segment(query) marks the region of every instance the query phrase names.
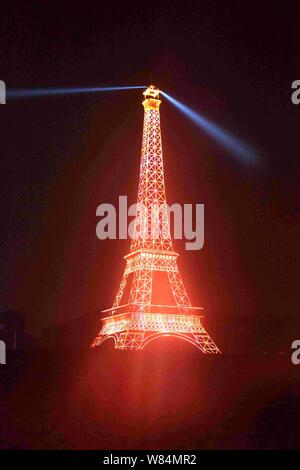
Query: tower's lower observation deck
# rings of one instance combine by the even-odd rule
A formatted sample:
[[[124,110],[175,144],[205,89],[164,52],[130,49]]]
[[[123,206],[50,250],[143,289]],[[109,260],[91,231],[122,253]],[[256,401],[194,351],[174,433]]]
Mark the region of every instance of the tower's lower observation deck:
[[[155,339],[167,336],[180,338],[192,344],[205,353],[216,354],[220,354],[219,350],[206,331],[201,322],[202,316],[193,314],[158,313],[154,311],[150,313],[132,312],[126,312],[110,316],[102,319],[103,325],[98,335],[93,342],[92,347],[98,346],[103,343],[106,339],[111,338],[114,340],[116,349],[123,350],[142,350],[147,344]],[[196,309],[191,307],[191,311]]]
[[[136,312],[138,313],[127,312],[103,318],[103,326],[101,331],[102,335],[116,333],[128,330],[135,331],[154,331],[164,333],[172,333],[176,332],[187,333],[199,333],[203,331],[201,320],[202,317],[198,315],[188,314],[183,314],[183,315],[171,313],[146,313]]]

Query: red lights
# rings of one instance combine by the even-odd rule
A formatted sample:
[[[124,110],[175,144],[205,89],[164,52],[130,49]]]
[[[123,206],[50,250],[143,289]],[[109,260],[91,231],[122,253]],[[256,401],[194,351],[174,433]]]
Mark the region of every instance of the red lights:
[[[177,264],[178,253],[174,252],[170,232],[165,190],[159,108],[161,102],[159,98],[159,91],[152,86],[144,92],[144,122],[138,194],[138,204],[142,204],[146,209],[135,218],[135,235],[132,240],[130,252],[125,258],[126,265],[124,274],[112,308],[105,312],[111,312],[109,316],[102,319],[103,325],[92,346],[100,345],[105,339],[113,337],[116,349],[140,350],[151,341],[162,336],[174,336],[190,342],[197,347],[204,353],[221,353],[200,322],[202,317],[197,314],[198,308],[192,306],[181,278]],[[152,304],[153,280],[153,272],[165,272],[172,292],[174,305]],[[152,238],[153,222],[152,215],[154,206],[159,209],[160,215],[156,220],[157,225],[155,229],[156,237]],[[131,282],[129,297],[126,304],[123,299],[125,288]]]

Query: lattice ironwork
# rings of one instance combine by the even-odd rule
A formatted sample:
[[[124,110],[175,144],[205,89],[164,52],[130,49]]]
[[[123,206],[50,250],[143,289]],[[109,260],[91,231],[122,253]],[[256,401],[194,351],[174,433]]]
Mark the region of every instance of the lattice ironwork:
[[[174,336],[189,342],[197,347],[204,353],[216,354],[221,352],[206,331],[202,324],[198,308],[192,306],[180,275],[177,263],[178,254],[174,251],[170,233],[169,216],[166,201],[159,110],[160,105],[159,92],[155,87],[151,86],[144,92],[144,120],[137,207],[137,215],[135,221],[134,234],[129,254],[125,256],[126,265],[123,277],[112,308],[105,311],[111,315],[102,319],[103,325],[92,346],[100,345],[105,339],[112,338],[117,349],[128,350],[141,350],[150,342],[162,336]],[[152,302],[153,272],[166,272],[173,296],[174,305],[154,305]],[[128,304],[122,304],[125,289],[130,277],[132,278]]]

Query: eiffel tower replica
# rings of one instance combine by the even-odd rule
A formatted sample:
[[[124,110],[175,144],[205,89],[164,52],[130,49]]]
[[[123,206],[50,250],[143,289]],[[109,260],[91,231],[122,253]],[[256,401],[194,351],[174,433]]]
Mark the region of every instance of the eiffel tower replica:
[[[158,89],[151,85],[143,92],[144,120],[136,219],[130,251],[125,257],[126,267],[112,308],[102,311],[106,314],[102,321],[102,325],[99,333],[92,343],[92,347],[98,346],[108,338],[113,338],[117,350],[141,350],[153,340],[166,336],[172,336],[187,341],[200,349],[203,353],[216,354],[221,352],[202,325],[202,317],[199,312],[202,308],[192,306],[184,286],[177,264],[178,254],[174,251],[171,237],[165,191],[159,108],[161,103]],[[168,289],[169,293],[168,301],[164,295]],[[155,303],[155,292],[159,302]]]

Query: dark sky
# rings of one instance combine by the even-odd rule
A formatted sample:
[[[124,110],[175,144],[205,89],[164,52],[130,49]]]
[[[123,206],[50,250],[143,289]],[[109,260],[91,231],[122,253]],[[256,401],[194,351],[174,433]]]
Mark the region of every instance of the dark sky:
[[[152,82],[248,142],[258,151],[262,162],[256,169],[249,169],[236,162],[230,154],[210,139],[168,103],[162,103],[161,114],[168,202],[205,203],[205,248],[198,252],[184,252],[182,244],[175,246],[181,254],[180,267],[193,301],[204,306],[215,323],[252,315],[257,329],[261,320],[269,316],[287,317],[287,325],[297,315],[299,270],[298,265],[298,209],[299,109],[291,104],[290,93],[291,81],[300,78],[299,61],[299,16],[294,2],[171,1],[167,2],[28,2],[11,2],[1,9],[1,77],[9,88],[111,85],[148,85]],[[126,241],[99,241],[96,237],[96,207],[103,202],[116,202],[119,195],[127,193],[132,203],[136,197],[143,116],[140,90],[125,92],[14,100],[1,107],[1,236],[1,309],[16,308],[25,311],[28,331],[39,333],[44,326],[65,322],[84,313],[110,307],[124,267],[122,257],[129,249]]]

